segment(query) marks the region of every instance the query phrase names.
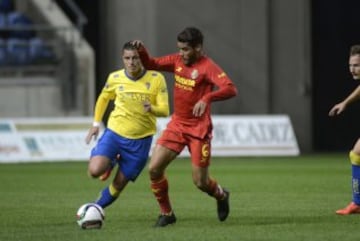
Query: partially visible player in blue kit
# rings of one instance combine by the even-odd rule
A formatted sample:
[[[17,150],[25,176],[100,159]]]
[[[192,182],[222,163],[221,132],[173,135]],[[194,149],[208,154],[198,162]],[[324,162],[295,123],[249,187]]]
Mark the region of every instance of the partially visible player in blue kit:
[[[336,211],[336,214],[343,215],[356,214],[360,214],[360,139],[358,139],[353,148],[350,152],[349,156],[352,167],[352,191],[353,197],[351,202],[344,208]],[[353,45],[350,50],[349,65],[349,69],[352,76],[354,80],[360,80],[360,45]],[[338,115],[342,113],[350,103],[360,99],[360,84],[352,93],[342,101],[334,106],[330,111],[328,115],[333,116]]]

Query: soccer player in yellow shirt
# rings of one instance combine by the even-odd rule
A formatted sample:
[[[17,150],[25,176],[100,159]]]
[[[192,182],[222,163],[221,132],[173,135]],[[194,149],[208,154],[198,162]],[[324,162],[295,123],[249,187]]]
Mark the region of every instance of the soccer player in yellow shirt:
[[[129,181],[135,181],[145,166],[148,158],[153,136],[156,131],[156,117],[164,117],[169,115],[168,92],[164,76],[160,72],[144,69],[137,50],[130,42],[126,42],[123,47],[122,59],[124,65],[124,69],[118,70],[109,74],[105,85],[97,99],[94,112],[94,120],[93,125],[90,129],[86,138],[86,143],[89,143],[94,137],[95,140],[99,133],[99,128],[104,114],[110,101],[114,101],[114,108],[109,117],[105,131],[92,150],[88,167],[88,172],[91,177],[97,178],[104,174],[109,168],[113,160],[117,160],[118,170],[111,184],[102,190],[100,197],[96,201],[97,204],[104,208],[116,200],[120,193],[125,187]]]
[[[360,214],[360,139],[358,139],[353,148],[350,152],[349,156],[352,167],[352,192],[353,196],[352,200],[345,208],[337,210],[335,214],[341,215]],[[351,74],[355,80],[360,80],[360,45],[353,45],[350,50],[349,65],[349,69]],[[356,88],[342,101],[333,106],[329,113],[330,116],[340,115],[346,108],[347,106],[355,101],[360,99],[360,85]]]

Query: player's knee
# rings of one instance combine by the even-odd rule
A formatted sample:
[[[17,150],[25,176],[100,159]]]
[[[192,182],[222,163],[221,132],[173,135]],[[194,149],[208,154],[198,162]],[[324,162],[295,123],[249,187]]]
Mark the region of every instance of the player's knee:
[[[96,178],[100,176],[101,175],[98,170],[93,167],[89,165],[88,170],[88,175],[93,178]]]
[[[96,178],[103,174],[106,169],[108,165],[107,162],[99,159],[91,159],[88,166],[88,175],[94,178]]]
[[[163,176],[163,171],[157,167],[150,165],[149,164],[148,170],[150,178],[151,179],[157,179]]]
[[[352,165],[355,165],[360,166],[360,154],[359,154],[352,150],[351,152],[350,150],[349,157]]]

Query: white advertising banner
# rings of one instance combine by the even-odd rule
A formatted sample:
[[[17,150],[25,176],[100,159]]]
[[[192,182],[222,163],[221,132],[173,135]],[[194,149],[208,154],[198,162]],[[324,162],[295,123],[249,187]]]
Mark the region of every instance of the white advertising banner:
[[[86,117],[81,117],[77,118],[43,118],[21,119],[0,119],[0,162],[16,162],[39,161],[60,161],[87,160],[90,152],[95,143],[88,145],[85,144],[85,137],[89,128],[92,123],[92,118]]]
[[[226,115],[222,116],[216,115],[212,117],[213,123],[212,156],[290,156],[299,155],[300,151],[298,145],[291,122],[288,116],[284,115],[233,115],[235,116]],[[158,133],[166,127],[167,120],[162,119],[158,121]],[[186,149],[181,155],[184,156],[190,156]]]
[[[93,119],[89,117],[80,117],[78,118],[44,118],[22,119],[0,119],[0,163],[12,162],[41,161],[58,161],[87,160],[91,150],[96,143],[94,142],[89,145],[85,145],[85,137]],[[298,145],[289,117],[285,115],[228,115],[224,116],[216,115],[212,118],[214,127],[212,145],[212,156],[290,156],[299,155],[300,151]],[[170,118],[159,118],[157,125],[158,130],[154,137],[153,146],[161,131],[165,129]],[[189,156],[187,149],[180,155],[184,157]]]

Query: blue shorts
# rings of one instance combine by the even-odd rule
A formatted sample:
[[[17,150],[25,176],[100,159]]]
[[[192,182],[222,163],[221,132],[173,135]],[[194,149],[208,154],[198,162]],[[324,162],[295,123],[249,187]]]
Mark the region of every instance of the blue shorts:
[[[91,153],[91,157],[96,156],[105,156],[111,160],[114,160],[119,153],[120,155],[120,160],[117,161],[119,165],[121,171],[128,180],[135,181],[138,176],[146,165],[148,159],[153,137],[151,136],[139,139],[131,139],[125,138],[117,134],[109,129],[105,129],[104,133],[99,140],[96,146],[92,149]]]

